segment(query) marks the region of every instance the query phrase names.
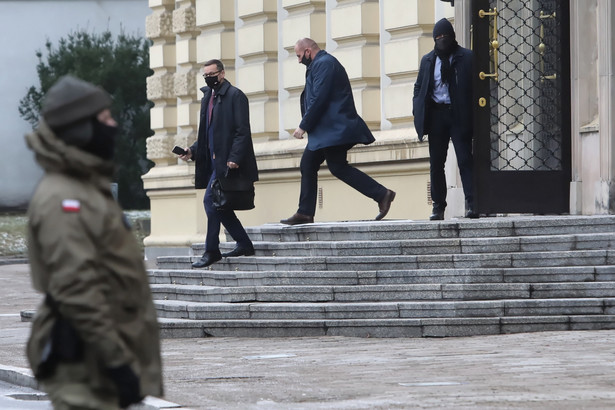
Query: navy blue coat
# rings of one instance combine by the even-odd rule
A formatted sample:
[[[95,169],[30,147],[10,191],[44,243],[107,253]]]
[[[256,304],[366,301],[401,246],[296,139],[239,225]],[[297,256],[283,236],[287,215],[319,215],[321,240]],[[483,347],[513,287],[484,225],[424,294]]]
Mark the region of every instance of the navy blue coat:
[[[349,78],[344,68],[337,59],[321,49],[307,68],[303,104],[305,111],[299,127],[308,133],[307,149],[313,151],[328,147],[360,143],[369,144],[375,140],[371,132],[356,110]]]
[[[206,116],[208,105],[212,90],[208,87],[200,88],[204,95],[201,101],[200,120],[197,140],[190,148],[193,155],[192,159],[196,161],[195,168],[195,188],[200,189],[206,188],[215,166],[216,175],[224,175],[229,161],[238,164],[240,173],[253,181],[258,180],[258,172],[251,135],[248,99],[242,91],[232,85],[225,78],[215,96],[212,114],[213,134],[213,144],[215,152],[215,159],[212,164],[209,146],[207,139],[208,125]]]
[[[472,74],[473,55],[472,51],[462,47],[457,47],[452,59],[451,66],[454,71],[454,80],[449,86],[449,91],[453,113],[454,125],[451,131],[467,138],[472,138],[473,132],[473,108],[472,103],[473,97]],[[424,140],[423,136],[429,134],[428,123],[430,103],[434,81],[435,51],[431,51],[422,58],[416,83],[414,84],[413,105],[414,124],[420,141]]]

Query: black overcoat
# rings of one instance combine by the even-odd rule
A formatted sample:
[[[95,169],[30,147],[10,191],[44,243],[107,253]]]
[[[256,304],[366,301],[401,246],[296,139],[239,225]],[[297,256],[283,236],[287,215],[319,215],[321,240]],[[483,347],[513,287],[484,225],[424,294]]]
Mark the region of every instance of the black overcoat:
[[[449,86],[449,91],[453,112],[454,126],[451,131],[468,138],[472,138],[473,132],[473,117],[472,104],[473,96],[472,75],[473,55],[472,51],[459,46],[453,54],[451,65],[454,72],[453,81]],[[414,85],[413,106],[414,125],[420,141],[422,141],[424,136],[429,134],[428,124],[430,101],[432,95],[435,60],[436,58],[435,51],[431,51],[422,58],[417,79]]]
[[[215,168],[217,175],[224,175],[229,161],[238,164],[241,174],[253,181],[258,181],[258,170],[251,135],[248,99],[242,91],[231,85],[229,81],[225,79],[221,84],[219,89],[214,95],[214,101],[212,117],[215,158],[212,165],[212,157],[207,139],[208,129],[206,118],[208,103],[211,96],[212,89],[206,86],[200,89],[205,94],[201,100],[200,121],[197,140],[191,148],[195,162],[195,189],[205,189]]]

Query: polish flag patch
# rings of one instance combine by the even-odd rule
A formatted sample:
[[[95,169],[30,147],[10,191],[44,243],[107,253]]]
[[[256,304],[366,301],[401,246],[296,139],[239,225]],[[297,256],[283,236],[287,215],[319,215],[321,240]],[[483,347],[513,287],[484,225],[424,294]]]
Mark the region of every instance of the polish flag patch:
[[[71,212],[75,213],[80,212],[81,205],[79,200],[70,199],[66,199],[62,201],[62,210],[65,212]]]

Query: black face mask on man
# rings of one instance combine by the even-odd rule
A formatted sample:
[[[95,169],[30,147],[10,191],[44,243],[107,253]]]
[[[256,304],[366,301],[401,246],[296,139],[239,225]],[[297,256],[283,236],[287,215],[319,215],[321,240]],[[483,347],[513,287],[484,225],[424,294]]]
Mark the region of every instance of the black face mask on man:
[[[301,59],[301,63],[305,65],[306,67],[308,66],[312,63],[312,59],[311,57],[309,58],[306,57],[306,51],[308,50],[305,50]]]
[[[442,37],[435,40],[435,48],[440,52],[446,54],[450,54],[451,50],[452,52],[452,47],[455,40],[453,37],[447,35]]]
[[[216,76],[206,76],[205,79],[206,85],[213,89],[217,87],[220,83],[219,78],[218,80],[218,75],[214,75]]]
[[[97,118],[92,119],[93,132],[92,137],[88,143],[82,149],[93,154],[105,160],[110,160],[114,158],[115,143],[115,139],[118,132],[118,126],[111,126],[101,123]]]

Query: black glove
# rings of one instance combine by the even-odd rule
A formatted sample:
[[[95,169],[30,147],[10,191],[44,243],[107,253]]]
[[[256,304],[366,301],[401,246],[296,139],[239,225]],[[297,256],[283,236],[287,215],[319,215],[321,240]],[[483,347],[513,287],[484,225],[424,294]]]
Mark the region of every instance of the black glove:
[[[117,387],[119,399],[119,404],[122,409],[132,404],[142,401],[143,397],[140,391],[140,383],[139,378],[132,370],[128,364],[117,367],[107,369],[110,377]]]

